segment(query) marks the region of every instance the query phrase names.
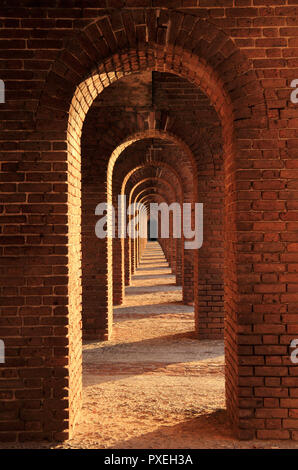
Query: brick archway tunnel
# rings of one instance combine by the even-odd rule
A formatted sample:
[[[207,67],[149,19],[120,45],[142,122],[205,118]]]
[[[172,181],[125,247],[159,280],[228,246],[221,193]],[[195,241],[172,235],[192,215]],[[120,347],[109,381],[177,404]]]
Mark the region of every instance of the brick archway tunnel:
[[[116,194],[139,197],[133,186],[143,181],[139,189],[148,189],[151,200],[199,202],[204,204],[204,242],[199,251],[164,247],[165,252],[174,254],[170,261],[175,268],[178,251],[184,295],[193,295],[198,339],[217,338],[225,334],[227,411],[238,437],[297,439],[296,366],[290,360],[289,346],[297,331],[296,226],[296,108],[290,101],[290,84],[295,66],[294,32],[287,24],[293,14],[292,7],[231,7],[228,1],[221,7],[181,8],[167,8],[163,2],[155,8],[136,7],[133,1],[125,8],[68,8],[69,19],[63,9],[26,7],[3,13],[10,46],[14,52],[13,60],[6,51],[0,53],[2,75],[6,82],[6,102],[0,104],[3,116],[1,183],[2,199],[1,334],[6,346],[6,363],[1,365],[0,396],[4,412],[0,419],[0,440],[66,439],[73,430],[81,408],[81,385],[82,323],[85,336],[109,341],[112,328],[114,258],[120,260],[121,268],[114,295],[118,304],[122,301],[124,286],[130,281],[130,270],[124,267],[128,248],[124,242],[95,238],[96,206],[100,202],[114,203]],[[131,250],[130,266],[138,259],[140,247],[137,242]],[[9,32],[12,21],[17,34],[14,40]]]

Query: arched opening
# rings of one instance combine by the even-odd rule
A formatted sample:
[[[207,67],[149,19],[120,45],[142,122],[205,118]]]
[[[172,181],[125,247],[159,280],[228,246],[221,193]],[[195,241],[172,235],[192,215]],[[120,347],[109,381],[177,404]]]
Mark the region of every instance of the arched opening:
[[[223,265],[221,239],[215,236],[219,249],[210,263],[210,250],[217,252],[212,237],[217,212],[219,230],[223,231],[223,222],[219,218],[223,211],[223,181],[219,174],[222,169],[222,145],[218,118],[205,96],[198,88],[174,74],[147,72],[123,78],[104,90],[95,100],[86,117],[82,133],[83,259],[83,335],[87,341],[84,347],[88,374],[95,366],[96,350],[100,351],[100,361],[96,368],[106,370],[105,359],[112,371],[120,366],[129,373],[130,367],[140,368],[150,366],[155,370],[158,355],[164,347],[169,351],[169,357],[165,366],[169,375],[178,367],[185,373],[190,356],[196,351],[199,358],[204,342],[195,347],[192,338],[211,339],[210,349],[215,350],[217,357],[211,354],[207,361],[217,360],[221,387],[216,389],[223,407],[224,393],[222,373],[223,361],[223,320],[222,315],[223,281],[219,282],[217,273],[222,274]],[[212,205],[212,213],[206,221],[206,242],[211,244],[206,253],[206,273],[200,272],[202,282],[199,295],[195,296],[194,287],[199,282],[197,264],[198,250],[186,250],[183,230],[179,239],[173,237],[173,213],[169,213],[170,228],[169,237],[165,238],[158,234],[158,242],[154,244],[146,243],[144,247],[139,239],[115,238],[94,242],[94,227],[97,217],[93,217],[91,211],[100,200],[101,189],[105,184],[102,159],[98,152],[112,147],[112,152],[107,164],[107,201],[113,203],[115,213],[119,216],[119,194],[126,195],[128,207],[132,204],[146,204],[148,209],[152,202],[181,205],[199,203],[199,193],[204,197],[204,203]],[[166,102],[170,110],[167,120],[167,129],[145,129],[141,132],[134,132],[140,116],[149,123],[152,112],[152,88],[155,88],[154,107],[156,116]],[[139,91],[136,101],[130,96],[129,105],[124,104],[136,78],[141,84],[150,87],[149,102],[145,102],[144,93],[140,104]],[[127,134],[126,125],[131,133],[114,150],[111,136],[113,127]],[[103,252],[112,262],[113,269],[111,277],[102,265]],[[170,359],[178,339],[185,348],[186,356],[176,353],[175,358]],[[193,149],[177,136],[185,134],[185,128],[192,137]],[[122,384],[129,396],[133,386],[123,373]],[[150,343],[145,364],[142,364],[142,347]],[[113,310],[110,303],[101,302],[101,288],[104,292],[103,299],[107,299],[112,291]],[[96,271],[100,280],[106,271],[103,287],[97,282],[89,282],[89,278],[96,280]],[[121,359],[113,353],[121,347],[127,360]],[[113,406],[115,414],[121,416],[121,407],[116,401]],[[180,377],[177,387],[180,394],[185,380]],[[187,99],[187,92],[192,91],[192,106]],[[171,88],[176,85],[176,96],[171,98]],[[206,146],[204,137],[209,137],[212,148]],[[89,225],[89,233],[85,232],[85,219]],[[110,339],[106,346],[97,341]],[[105,396],[104,386],[100,384],[101,392]],[[104,405],[99,399],[99,408],[104,409]],[[128,269],[128,278],[125,284],[125,273]],[[217,194],[212,187],[211,180],[217,189]],[[159,389],[160,377],[155,386]],[[101,328],[94,328],[94,321]],[[132,216],[124,220],[126,225]],[[172,390],[177,386],[173,381]],[[200,130],[196,129],[199,120]],[[164,409],[164,420],[167,413]],[[194,314],[195,302],[196,322]]]
[[[182,47],[177,42],[175,22],[173,18],[167,23],[168,33],[161,44],[153,44],[152,31],[148,25],[149,45],[136,51],[131,43],[130,52],[115,54],[108,60],[101,60],[93,54],[92,63],[97,65],[93,68],[94,72],[77,87],[69,112],[67,139],[68,147],[68,253],[69,264],[68,269],[69,288],[68,293],[68,352],[69,390],[67,397],[70,413],[70,429],[74,423],[79,409],[80,397],[80,300],[81,296],[79,279],[80,267],[80,151],[81,133],[86,115],[93,102],[104,88],[125,75],[142,71],[153,71],[160,74],[169,73],[181,77],[196,85],[210,102],[220,120],[223,138],[223,159],[225,171],[225,206],[227,219],[225,240],[226,264],[225,268],[226,364],[227,409],[234,424],[238,429],[240,420],[243,425],[254,405],[244,404],[240,418],[239,407],[239,370],[238,329],[238,315],[241,310],[244,316],[253,310],[252,303],[244,303],[239,281],[239,267],[242,262],[238,254],[237,237],[241,226],[236,208],[237,182],[246,176],[237,171],[237,162],[243,149],[241,139],[237,134],[235,121],[242,120],[243,129],[249,129],[252,121],[256,116],[264,116],[263,97],[258,83],[247,62],[239,54],[231,40],[211,25],[208,35],[201,20],[193,19],[191,33],[195,46]],[[116,137],[109,130],[106,134],[106,144],[99,148],[101,155],[97,154],[97,161],[102,163],[102,178],[93,189],[98,202],[112,197],[108,163],[114,164],[117,158],[130,143],[127,139],[139,132],[141,136],[148,126],[152,138],[168,127],[167,113],[152,111],[145,122],[141,118],[137,126],[129,124],[128,128],[122,128]],[[112,275],[112,241],[108,238],[96,247],[101,256],[101,262],[95,274],[96,286],[101,296],[101,305],[106,315],[86,316],[93,336],[108,339],[112,320],[112,292],[108,285]],[[189,263],[189,269],[185,271],[184,283],[191,285],[194,279],[198,279],[198,265],[185,257],[184,264]],[[191,134],[187,146],[194,153],[199,140],[193,141]],[[172,133],[182,141],[177,123],[172,121]],[[62,82],[54,86],[52,82],[47,92],[56,95]],[[194,283],[194,297],[198,298],[199,283]],[[217,165],[213,162],[207,172],[215,170]],[[40,117],[46,104],[41,100]],[[200,44],[199,27],[202,35],[207,35]],[[238,67],[231,67],[234,59]],[[65,80],[70,78],[66,70]],[[245,325],[248,319],[242,318]],[[249,106],[246,100],[249,94]],[[243,409],[250,411],[246,415]],[[191,21],[192,17],[184,16]],[[209,36],[211,30],[215,33]],[[197,179],[199,174],[194,172]]]
[[[297,178],[297,109],[295,85],[297,32],[292,18],[297,14],[293,1],[254,2],[242,1],[146,0],[4,1],[1,10],[1,78],[5,83],[5,103],[1,102],[1,256],[0,335],[5,344],[5,363],[0,363],[0,441],[66,440],[78,422],[82,400],[82,333],[95,343],[113,341],[113,310],[124,307],[140,269],[147,239],[139,237],[129,244],[118,237],[100,240],[94,236],[95,206],[109,200],[118,209],[114,195],[131,197],[141,209],[143,221],[151,203],[171,203],[178,196],[191,202],[193,192],[204,207],[204,239],[195,259],[179,238],[160,239],[164,255],[176,279],[173,290],[180,286],[187,309],[195,309],[195,349],[207,341],[219,341],[224,329],[226,366],[225,371],[227,410],[239,438],[297,440],[297,368],[290,350],[297,333]],[[188,409],[192,411],[202,398],[197,389]],[[106,399],[98,414],[101,418],[109,396],[102,394]],[[197,182],[197,190],[190,189],[190,181]],[[102,371],[109,372],[110,365],[102,364]],[[131,334],[138,334],[137,319]]]

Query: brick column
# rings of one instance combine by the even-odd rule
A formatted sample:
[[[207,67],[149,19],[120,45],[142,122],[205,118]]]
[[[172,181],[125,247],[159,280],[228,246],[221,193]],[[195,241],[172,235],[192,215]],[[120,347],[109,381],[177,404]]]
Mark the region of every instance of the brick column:
[[[101,186],[97,180],[93,183],[83,181],[82,190],[82,283],[83,289],[82,294],[82,310],[83,334],[86,339],[108,339],[110,334],[112,307],[112,260],[108,260],[108,246],[110,246],[110,252],[112,252],[112,239],[100,239],[96,237],[95,228],[97,222],[101,216],[95,215],[95,209],[98,203],[106,201],[107,196],[105,192],[99,192],[97,188]],[[108,279],[110,282],[111,293],[108,289]]]

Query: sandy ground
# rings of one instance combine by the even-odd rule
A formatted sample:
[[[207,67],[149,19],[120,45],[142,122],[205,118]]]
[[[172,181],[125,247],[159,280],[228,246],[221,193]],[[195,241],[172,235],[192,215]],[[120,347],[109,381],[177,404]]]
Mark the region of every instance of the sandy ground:
[[[126,297],[124,305],[114,309],[114,318],[115,322],[112,340],[108,343],[98,342],[90,342],[84,345],[84,405],[81,420],[77,425],[75,437],[66,445],[78,447],[123,448],[175,448],[196,447],[197,439],[195,429],[200,429],[205,421],[213,428],[213,419],[222,422],[224,414],[224,362],[223,343],[219,341],[198,341],[193,337],[194,325],[193,307],[183,305],[181,287],[175,286],[175,278],[172,274],[158,244],[153,243],[148,246],[131,286],[126,289]]]
[[[83,349],[83,408],[72,439],[60,445],[30,444],[19,446],[33,448],[43,447],[58,448],[137,449],[248,448],[287,448],[298,447],[298,443],[283,441],[239,441],[235,439],[226,417],[224,391],[224,350],[222,341],[198,341],[194,336],[194,320],[193,307],[182,305],[181,288],[175,285],[175,280],[157,243],[149,243],[131,286],[126,289],[125,304],[114,309],[114,328],[112,340],[108,342],[85,342]]]

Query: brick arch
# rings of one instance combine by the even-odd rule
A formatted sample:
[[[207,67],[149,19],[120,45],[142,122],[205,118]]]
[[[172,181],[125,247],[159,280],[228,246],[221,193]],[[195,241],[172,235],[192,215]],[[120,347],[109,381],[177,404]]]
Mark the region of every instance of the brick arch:
[[[169,240],[159,239],[161,245],[164,253],[174,274],[176,275],[176,285],[180,286],[184,284],[184,253],[183,246],[184,238],[181,239],[177,239],[174,241],[169,242]],[[155,201],[170,203],[171,201],[162,195],[158,192],[153,194],[146,195],[141,197],[140,202],[146,206],[150,204],[150,201],[157,202]]]
[[[148,186],[141,190],[135,197],[135,203],[140,202],[138,198],[141,197],[139,198],[143,197],[145,192],[151,191],[151,194],[154,194],[159,192],[160,191],[160,187],[152,186]]]
[[[105,339],[109,339],[111,335],[112,325],[112,303],[121,304],[124,296],[124,288],[121,287],[123,276],[123,256],[121,256],[122,263],[121,270],[112,269],[115,264],[113,261],[113,247],[118,259],[120,258],[120,252],[123,251],[123,243],[118,240],[114,239],[114,243],[110,238],[102,242],[99,250],[107,254],[106,265],[106,269],[102,262],[95,268],[98,274],[102,279],[105,274],[105,268],[108,273],[107,280],[107,287],[105,281],[99,290],[102,292],[103,300],[103,304],[101,308],[97,304],[98,296],[95,291],[94,274],[90,272],[90,265],[96,258],[96,252],[92,257],[91,249],[88,250],[88,257],[91,261],[88,260],[84,254],[87,251],[83,249],[83,276],[86,285],[88,275],[88,281],[93,287],[92,293],[83,287],[83,331],[85,339],[92,339],[99,337]],[[158,129],[148,129],[129,136],[114,149],[107,163],[107,176],[104,171],[102,185],[96,183],[95,186],[105,187],[98,196],[98,200],[105,200],[112,205],[113,201],[113,170],[118,158],[130,147],[137,142],[146,139],[160,139],[168,141],[174,144],[181,150],[188,160],[191,167],[191,171],[185,168],[182,172],[186,178],[196,174],[196,164],[195,159],[191,151],[185,142],[180,138],[167,131],[162,131]],[[197,199],[197,187],[194,183],[194,191],[191,186],[190,192],[193,192],[193,198]],[[108,313],[105,320],[100,320],[105,314],[106,305],[108,305]],[[129,282],[131,271],[128,271],[126,277],[126,284]],[[92,237],[94,231],[89,222],[89,232]],[[114,278],[116,279],[113,287],[112,278],[112,271],[114,271]],[[88,241],[85,235],[83,241],[87,245]],[[190,277],[192,268],[188,269]],[[192,260],[190,259],[188,264],[192,265]],[[94,218],[94,225],[96,221]]]
[[[178,172],[172,167],[166,163],[161,161],[156,160],[158,161],[151,161],[147,163],[140,165],[129,172],[124,179],[122,185],[121,190],[121,194],[125,194],[126,185],[127,185],[130,178],[138,171],[149,166],[156,166],[160,168],[165,168],[175,176],[178,182],[178,187],[180,191],[180,193],[183,199],[183,194],[182,183],[181,178]]]
[[[139,202],[145,203],[147,204],[149,200],[153,200],[155,197],[158,198],[164,202],[169,203],[169,199],[168,199],[164,196],[159,193],[151,193],[151,194],[143,196],[140,200]]]
[[[169,188],[173,196],[173,194],[175,199],[176,192],[172,184],[165,180],[164,178],[155,176],[151,176],[149,177],[144,177],[129,190],[129,204],[136,201],[138,194],[134,194],[135,192],[140,191],[140,187],[146,183],[150,184],[154,181],[162,184],[166,187],[166,192]],[[129,271],[130,276],[133,274],[136,266],[135,260],[136,260],[135,256],[134,247],[135,245],[134,240],[128,240],[128,251],[127,255],[128,266],[125,266],[125,269]],[[159,191],[162,189],[157,186],[155,188]]]
[[[137,205],[142,203],[143,199],[147,197],[145,196],[141,197],[142,193],[150,191],[150,196],[158,195],[162,195],[169,205],[172,202],[176,202],[176,192],[174,186],[161,176],[155,177],[151,176],[151,177],[141,179],[141,180],[130,189],[129,199],[129,203],[133,203]],[[132,265],[135,260],[135,266],[136,268],[139,261],[138,244],[138,239],[134,239],[129,242],[128,260],[130,263],[130,268],[132,273]],[[149,186],[155,182],[156,182],[155,186]],[[170,237],[172,230],[170,225]],[[142,189],[145,184],[145,189]],[[175,245],[175,252],[176,250],[176,243]],[[176,252],[175,254],[175,260],[176,258]],[[139,201],[139,196],[141,198]],[[170,261],[171,267],[172,263]]]
[[[172,197],[167,200],[168,203],[170,203],[172,198],[172,200],[176,201],[176,191],[174,186],[164,178],[161,176],[149,176],[151,177],[146,177],[142,179],[131,188],[129,192],[129,201],[135,203],[140,202],[139,198],[143,192],[151,190],[152,191],[151,195],[158,194],[163,189],[163,193],[167,194]],[[156,181],[158,184],[154,185],[150,184]],[[149,183],[144,188],[141,186],[146,185],[144,184]],[[180,202],[181,200],[181,193],[180,195]]]
[[[179,186],[182,187],[181,175],[183,176],[185,188],[189,186],[186,192],[187,200],[191,201],[196,200],[198,191],[196,181],[194,177],[196,173],[196,164],[194,156],[186,143],[179,137],[167,131],[163,131],[158,129],[148,129],[148,130],[136,133],[129,137],[123,142],[117,146],[113,152],[109,161],[107,190],[108,196],[108,201],[111,202],[111,196],[116,188],[112,185],[115,165],[120,157],[130,148],[138,142],[148,139],[159,139],[176,145],[190,163],[192,171],[180,164],[180,176],[168,163],[162,162],[160,166],[170,169],[179,179]],[[127,240],[120,240],[116,237],[113,241],[113,255],[112,259],[113,271],[113,300],[114,304],[119,305],[123,302],[124,296],[124,286],[129,285],[135,266],[131,261],[131,244]],[[182,261],[181,261],[177,278],[178,285],[182,284],[184,278],[181,272],[182,268]],[[157,165],[155,160],[150,159],[145,165],[149,168]],[[129,252],[128,258],[129,262],[125,261],[124,252]],[[127,182],[131,174],[125,176],[124,183]],[[139,169],[140,165],[136,169],[132,170],[132,174]],[[179,261],[184,257],[182,253],[179,257]],[[188,265],[192,264],[192,260],[188,260]],[[114,206],[117,205],[117,201],[113,200]],[[192,268],[188,270],[190,277]],[[112,318],[112,313],[109,317]]]
[[[66,111],[68,111],[66,101],[70,102],[78,85],[76,104],[82,101],[81,111],[84,113],[92,103],[93,99],[109,84],[127,74],[150,68],[163,71],[167,70],[183,75],[189,68],[189,79],[196,82],[194,68],[199,72],[200,85],[210,96],[221,117],[225,110],[220,111],[223,104],[219,99],[220,93],[210,93],[211,89],[224,91],[224,97],[227,104],[235,102],[239,97],[238,89],[246,89],[252,97],[263,97],[261,86],[247,58],[240,51],[226,33],[208,21],[188,14],[172,11],[162,25],[158,25],[157,10],[145,9],[145,22],[142,36],[137,35],[137,27],[133,15],[129,12],[121,13],[123,28],[120,42],[116,31],[112,28],[109,14],[87,26],[67,42],[63,51],[51,70],[42,95],[37,113],[37,123],[39,124],[43,109],[61,110],[61,103],[56,100],[59,91],[65,99]],[[162,33],[157,44],[158,28]]]
[[[107,171],[107,183],[108,193],[110,193],[112,188],[112,184],[113,172],[114,166],[121,153],[131,145],[138,141],[150,138],[163,139],[176,144],[187,157],[191,165],[193,172],[193,188],[194,198],[198,197],[197,196],[197,186],[195,182],[195,176],[197,172],[196,162],[193,154],[185,142],[181,139],[175,135],[168,132],[156,129],[149,129],[142,132],[138,132],[133,135],[128,137],[126,140],[116,147],[109,159]]]
[[[129,285],[132,273],[131,255],[131,245],[128,239],[119,241],[117,238],[113,240],[113,289],[114,303],[121,304],[124,297],[124,285]],[[139,165],[125,175],[122,185],[121,194],[126,193],[126,188],[130,180],[138,171],[142,169],[156,166],[165,169],[170,172],[172,178],[176,179],[176,187],[181,189],[181,202],[184,197],[182,188],[183,186],[180,175],[173,167],[164,161],[154,160],[150,160]],[[180,244],[179,249],[178,263],[179,265],[176,278],[177,280],[177,285],[182,285],[183,281],[183,255]],[[117,187],[113,186],[113,191],[118,194]],[[182,167],[180,171],[184,171]]]
[[[168,141],[175,144],[186,156],[191,165],[192,171],[190,171],[186,168],[181,168],[179,180],[184,176],[184,184],[180,184],[185,188],[183,199],[187,202],[197,201],[198,188],[195,176],[197,172],[197,168],[195,158],[192,152],[186,143],[179,137],[167,131],[156,129],[147,129],[149,130],[137,133],[129,138],[118,146],[114,151],[109,162],[107,191],[109,196],[112,192],[112,187],[113,169],[116,162],[122,152],[139,140],[151,138],[156,138]],[[131,261],[132,251],[131,244],[128,240],[120,242],[114,239],[113,244],[115,256],[113,262],[114,281],[113,290],[113,296],[115,304],[121,304],[124,297],[124,285],[129,285],[132,276],[136,265],[134,261]],[[195,301],[194,296],[194,265],[197,261],[197,252],[193,257],[193,253],[185,252],[182,247],[184,243],[180,242],[178,250],[179,252],[178,260],[179,266],[177,274],[177,285],[183,285],[183,298],[185,302],[191,304]],[[124,252],[128,252],[128,257],[129,263],[125,263]],[[116,263],[116,259],[121,260],[119,269],[118,263]]]
[[[186,121],[178,117],[179,109],[173,114],[169,112],[169,119],[166,125],[160,125],[161,119],[156,118],[155,128],[150,126],[150,103],[148,111],[137,111],[138,118],[136,120],[135,111],[127,109],[120,122],[116,109],[112,108],[106,119],[103,118],[102,105],[109,102],[109,91],[110,87],[106,88],[94,103],[89,112],[85,121],[82,136],[82,143],[83,171],[85,171],[85,160],[98,168],[98,159],[94,157],[100,147],[106,158],[111,154],[115,147],[124,141],[129,135],[149,129],[157,129],[166,131],[181,138],[191,150],[198,164],[208,160],[213,163],[222,147],[221,128],[217,114],[207,98],[199,89],[186,80],[172,74],[164,74],[158,73],[157,86],[162,88],[163,75],[165,80],[176,80],[177,87],[182,87],[181,93],[184,87],[188,90],[193,90],[198,102],[197,112],[198,116],[196,123],[191,119]],[[124,91],[131,86],[135,77],[130,75],[111,86],[111,94],[115,93],[116,89]],[[117,168],[122,169],[126,156],[133,161],[136,155],[132,147],[137,149],[139,145],[136,143],[121,154],[121,158],[117,162]],[[180,167],[185,166],[191,178],[194,172],[182,154],[175,161],[181,163]],[[205,132],[201,132],[197,124],[207,126]],[[156,153],[148,153],[148,158],[156,158]],[[199,102],[207,111],[206,116],[201,110]],[[135,80],[140,80],[144,73],[139,73]],[[167,103],[161,104],[167,98],[164,96],[159,106],[163,107]],[[152,139],[147,139],[148,147],[152,145]],[[114,123],[118,131],[114,134]],[[215,126],[211,132],[210,125]],[[145,146],[145,139],[141,145]],[[163,141],[159,141],[163,148]],[[178,146],[176,152],[180,152]],[[175,145],[169,143],[164,145]]]
[[[183,300],[186,303],[192,303],[193,287],[198,281],[196,269],[193,277],[193,272],[189,273],[191,267],[197,263],[197,251],[191,254],[193,263],[192,265],[189,259],[189,253],[184,248],[184,237],[183,233],[181,239],[176,239],[174,244],[175,258],[175,264],[176,284],[182,286]],[[133,194],[133,190],[139,188],[143,183],[148,181],[150,183],[155,180],[163,180],[163,175],[160,177],[151,176],[139,181],[130,191],[130,195]],[[175,202],[189,202],[188,199],[184,197],[183,185],[177,199],[168,200],[168,203]],[[174,268],[170,255],[167,252],[167,257],[172,268]],[[163,248],[166,250],[167,242],[160,239],[161,243],[163,244]],[[197,312],[198,309],[198,299],[197,296],[194,300]],[[196,325],[196,332],[198,335],[199,329],[199,323],[197,320]],[[131,255],[131,247],[129,243],[129,251]],[[131,271],[131,267],[129,266],[125,268]],[[170,185],[175,193],[173,185]],[[131,201],[131,195],[130,197],[129,201]]]
[[[168,187],[175,196],[176,194],[176,190],[175,192],[174,186],[161,176],[150,176],[142,179],[137,183],[130,189],[129,200],[130,204],[133,199],[134,193],[139,187],[140,186],[147,182],[151,182],[156,181],[160,182],[164,185]],[[156,186],[156,189],[158,189],[158,186]]]
[[[177,164],[180,170],[180,174],[169,164],[162,161],[159,166],[165,169],[166,167],[177,178],[178,186],[182,188],[183,184],[181,177],[182,174],[185,188],[188,183],[187,200],[191,201],[196,197],[194,193],[194,188],[196,188],[196,182],[192,176],[194,175],[196,166],[194,156],[186,144],[178,137],[166,131],[150,129],[146,131],[137,133],[118,146],[113,153],[115,157],[110,175],[108,189],[108,194],[114,194],[113,205],[117,208],[117,190],[120,185],[121,177],[118,184],[111,183],[114,178],[114,168],[120,157],[131,148],[133,153],[132,146],[141,141],[154,137],[174,144],[185,154],[187,159],[191,161],[192,172],[181,164]],[[128,240],[120,240],[116,237],[113,241],[113,300],[114,304],[118,305],[122,304],[124,297],[124,286],[130,283],[131,277],[134,272],[134,266],[131,262],[131,245]],[[121,192],[123,195],[124,186],[134,174],[142,168],[158,167],[157,161],[153,159],[147,161],[145,156],[146,162],[141,165],[139,164],[124,177]],[[182,268],[182,261],[179,266],[179,270],[177,278],[178,285],[181,285],[183,281]],[[124,252],[129,253],[125,260]],[[130,156],[128,153],[127,158],[130,164]],[[134,157],[132,165],[135,166]],[[179,256],[179,262],[183,255]]]
[[[78,231],[80,219],[80,139],[84,119],[93,101],[104,88],[114,81],[128,74],[145,70],[167,71],[182,76],[201,88],[210,99],[221,120],[224,139],[224,158],[226,174],[226,204],[229,236],[226,244],[227,258],[227,406],[233,422],[239,427],[240,414],[239,409],[239,364],[238,337],[241,332],[238,323],[239,311],[246,317],[253,312],[251,299],[247,301],[239,291],[239,273],[236,266],[247,261],[240,261],[237,234],[242,229],[236,207],[236,188],[243,175],[238,170],[241,166],[241,153],[247,145],[242,136],[247,134],[250,147],[255,148],[251,129],[257,130],[266,127],[266,109],[263,90],[249,62],[226,34],[207,21],[184,13],[171,12],[158,32],[157,16],[155,10],[145,9],[146,19],[145,30],[141,34],[129,12],[122,13],[123,25],[121,39],[112,28],[108,16],[100,18],[97,22],[89,25],[68,44],[51,70],[42,95],[36,116],[36,130],[44,141],[52,142],[54,134],[56,140],[67,144],[67,149],[64,153],[67,170],[68,202],[68,257],[70,261],[68,269],[69,286],[68,297],[68,313],[69,387],[60,395],[66,398],[69,417],[69,426],[72,430],[80,405],[80,335],[80,305],[81,287],[79,282],[80,272],[80,235]],[[243,405],[242,416],[254,416],[254,405]],[[57,427],[57,432],[63,431],[66,426],[61,423]],[[106,260],[108,276],[111,259]],[[110,306],[110,297],[104,300]],[[51,115],[51,120],[43,121]]]
[[[154,200],[155,202],[155,197],[163,202],[168,202],[168,199],[167,199],[163,196],[161,194],[157,193],[158,194],[151,194],[147,195],[142,198],[141,197],[140,203],[141,201],[144,205],[149,203],[149,202]]]
[[[140,203],[146,207],[147,211],[147,217],[149,217],[148,210],[148,209],[150,202],[164,202],[169,204],[170,201],[169,200],[165,195],[163,195],[159,192],[157,193],[153,193],[146,195],[142,196],[139,202]],[[161,245],[165,255],[169,262],[166,251],[164,248],[164,244],[163,244],[161,239],[160,238]]]

